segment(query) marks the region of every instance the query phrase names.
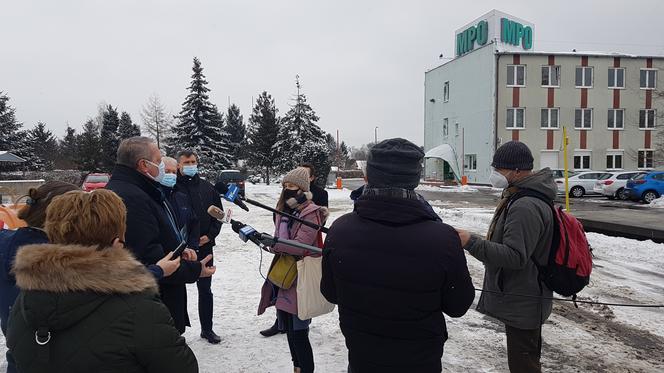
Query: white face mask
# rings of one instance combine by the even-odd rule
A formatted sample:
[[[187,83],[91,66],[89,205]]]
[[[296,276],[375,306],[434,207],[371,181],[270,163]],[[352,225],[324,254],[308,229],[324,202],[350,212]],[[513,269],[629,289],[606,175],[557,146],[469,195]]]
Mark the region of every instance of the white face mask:
[[[494,169],[491,174],[489,180],[492,186],[495,188],[505,189],[509,186],[509,182],[507,178],[499,172],[498,171]]]

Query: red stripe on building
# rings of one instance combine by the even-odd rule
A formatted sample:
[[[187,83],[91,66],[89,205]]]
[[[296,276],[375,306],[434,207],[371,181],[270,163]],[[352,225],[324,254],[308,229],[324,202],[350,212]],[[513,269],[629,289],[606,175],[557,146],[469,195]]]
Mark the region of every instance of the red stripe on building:
[[[585,130],[580,130],[580,149],[587,149],[587,131]]]
[[[647,68],[652,68],[653,66],[653,59],[651,58],[647,58],[646,61]]]
[[[613,133],[613,145],[612,149],[620,149],[620,136],[619,138],[620,131],[614,130]]]
[[[548,130],[547,133],[547,150],[553,150],[554,144],[554,131],[552,130]]]
[[[652,90],[646,90],[646,97],[645,108],[647,109],[651,109],[652,107]]]
[[[588,56],[583,56],[581,60],[581,65],[584,66],[588,66]]]
[[[520,92],[518,87],[514,87],[513,90],[513,103],[512,107],[519,107],[520,97]]]
[[[614,89],[613,92],[613,108],[616,109],[620,108],[620,90],[618,89]]]
[[[513,130],[512,133],[512,141],[519,141],[519,131],[517,130]]]
[[[614,57],[614,67],[620,67],[620,57]]]
[[[554,92],[554,88],[548,88],[547,101],[547,107],[549,108],[553,108],[554,106],[554,97],[555,99]]]
[[[586,88],[581,88],[581,108],[587,108],[588,102],[588,89]]]
[[[646,130],[645,133],[645,142],[644,146],[646,149],[650,149],[652,145],[652,131],[648,130]]]
[[[514,54],[513,57],[513,64],[517,65],[520,64],[520,55],[518,54]]]
[[[553,55],[549,55],[548,58],[548,64],[551,65],[555,65],[555,56]]]

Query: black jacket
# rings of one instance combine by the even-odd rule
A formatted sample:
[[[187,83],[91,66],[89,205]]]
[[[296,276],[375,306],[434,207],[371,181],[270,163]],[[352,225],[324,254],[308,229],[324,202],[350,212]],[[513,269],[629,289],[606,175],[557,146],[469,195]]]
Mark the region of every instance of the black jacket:
[[[174,209],[177,215],[179,228],[186,230],[187,246],[198,250],[200,238],[200,227],[198,217],[194,211],[188,196],[181,192],[177,191],[173,188],[162,186],[161,188],[165,195],[168,201]]]
[[[173,207],[167,202],[158,184],[135,170],[125,166],[117,165],[106,188],[118,194],[123,200],[127,208],[127,229],[125,240],[127,246],[144,265],[154,264],[167,253],[175,249],[179,244],[180,240],[170,222],[166,207],[173,211]],[[185,326],[189,325],[187,310],[187,298],[185,284],[196,282],[200,275],[201,269],[200,262],[192,262],[183,260],[178,270],[170,276],[164,278],[159,281],[159,289],[163,301],[170,311],[176,326],[180,332],[184,332]]]
[[[315,205],[323,207],[327,207],[329,206],[328,201],[328,192],[324,189],[312,183],[310,186],[310,190],[313,196],[312,200]]]
[[[466,313],[474,298],[474,290],[459,237],[453,228],[434,219],[418,200],[395,198],[362,196],[356,201],[355,211],[338,218],[331,227],[325,243],[322,272],[321,291],[330,302],[338,304],[340,324],[349,352],[349,361],[354,373],[381,372],[440,372],[443,347],[447,334],[443,312],[452,317],[460,317]]]
[[[207,212],[208,207],[213,205],[223,209],[219,193],[215,190],[213,185],[209,182],[200,178],[199,173],[192,177],[181,175],[178,170],[178,175],[177,182],[175,187],[177,191],[184,193],[188,196],[194,211],[199,221],[200,236],[206,235],[211,241],[204,246],[211,247],[215,245],[215,238],[219,235],[221,227],[221,223],[216,219],[210,216]]]
[[[21,291],[11,315],[7,337],[9,352],[17,364],[18,371],[25,373],[39,372],[66,373],[100,372],[137,373],[160,372],[198,373],[197,359],[175,327],[167,309],[159,299],[156,282],[152,275],[124,249],[87,247],[72,245],[55,245],[43,244],[26,246],[18,252],[14,267],[17,283]],[[48,342],[41,346],[36,343],[36,331],[40,342]]]

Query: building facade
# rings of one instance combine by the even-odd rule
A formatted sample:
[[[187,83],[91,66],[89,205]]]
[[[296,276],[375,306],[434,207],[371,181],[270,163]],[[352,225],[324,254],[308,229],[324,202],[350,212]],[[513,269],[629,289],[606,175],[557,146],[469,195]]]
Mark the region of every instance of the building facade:
[[[664,84],[659,70],[664,69],[664,57],[638,56],[609,53],[551,53],[501,48],[500,35],[478,48],[456,49],[463,54],[425,74],[425,152],[447,143],[453,148],[457,159],[452,161],[435,158],[427,159],[425,172],[426,178],[438,180],[461,177],[444,172],[450,163],[460,163],[459,171],[472,183],[487,183],[491,171],[490,161],[496,148],[506,141],[517,140],[525,142],[532,149],[536,168],[564,168],[562,127],[566,127],[569,139],[568,154],[569,168],[575,170],[619,170],[654,169],[662,155],[657,150],[661,130],[657,123],[658,118],[664,111],[664,100],[659,90]],[[514,17],[500,13],[501,20]],[[487,25],[502,23],[489,20]],[[484,17],[495,16],[494,10]]]

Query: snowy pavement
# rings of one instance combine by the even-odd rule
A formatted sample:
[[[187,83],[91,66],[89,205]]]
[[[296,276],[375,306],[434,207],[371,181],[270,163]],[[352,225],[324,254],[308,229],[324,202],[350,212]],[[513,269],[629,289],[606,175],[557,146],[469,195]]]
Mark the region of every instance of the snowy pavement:
[[[285,334],[266,339],[257,333],[274,322],[274,312],[271,308],[260,318],[256,313],[263,277],[271,261],[271,254],[263,253],[252,244],[242,243],[228,226],[224,226],[215,251],[215,259],[218,269],[213,281],[215,304],[215,331],[223,338],[220,345],[210,345],[199,338],[200,327],[198,322],[196,286],[188,286],[190,315],[193,327],[187,330],[185,337],[198,358],[201,372],[293,372]],[[582,305],[577,309],[567,303],[555,305],[553,315],[544,326],[543,364],[546,371],[582,372],[591,371],[614,372],[664,372],[664,309],[602,307]],[[590,286],[582,291],[579,298],[617,302],[664,303],[664,245],[651,242],[611,237],[590,233],[588,237],[594,250],[595,264]],[[443,364],[445,372],[507,372],[504,329],[501,324],[475,311],[473,306],[463,318],[447,318],[449,339],[445,346]],[[317,372],[346,372],[347,353],[335,312],[313,319],[311,334]],[[481,233],[485,232],[491,219],[492,208],[467,208],[463,204],[431,201],[433,207],[446,223]],[[251,206],[250,213],[234,208],[234,218],[251,225],[258,230],[272,233],[271,213]],[[352,210],[352,203],[348,197],[350,190],[329,190],[332,220]],[[247,185],[247,196],[269,205],[275,204],[279,191],[278,186]],[[477,288],[482,285],[483,265],[468,255],[469,270]],[[5,342],[0,336],[0,361],[4,362]]]

